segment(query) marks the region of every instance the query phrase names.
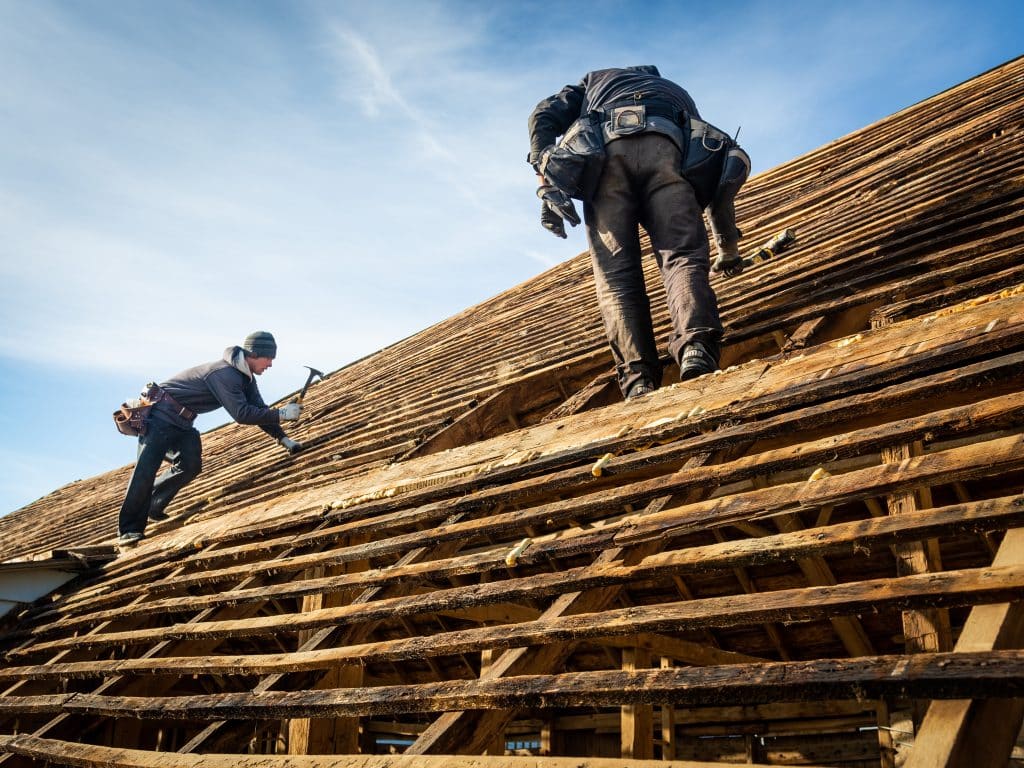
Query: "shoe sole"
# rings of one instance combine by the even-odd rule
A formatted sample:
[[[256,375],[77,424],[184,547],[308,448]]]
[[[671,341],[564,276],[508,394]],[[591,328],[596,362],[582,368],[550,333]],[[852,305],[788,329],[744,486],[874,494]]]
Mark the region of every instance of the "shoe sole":
[[[680,381],[687,381],[713,372],[713,370],[703,367],[698,368],[694,367],[692,368],[684,368],[680,373]]]

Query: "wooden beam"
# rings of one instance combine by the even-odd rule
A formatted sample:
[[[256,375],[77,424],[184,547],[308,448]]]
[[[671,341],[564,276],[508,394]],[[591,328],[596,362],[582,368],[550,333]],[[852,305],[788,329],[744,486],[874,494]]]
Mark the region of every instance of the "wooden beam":
[[[1019,697],[1013,700],[991,703],[975,700],[932,702],[927,711],[906,764],[908,768],[993,768],[1005,766],[1024,719],[1024,698]],[[957,652],[972,652],[987,649],[1021,648],[1024,644],[1024,601],[974,607],[956,644]],[[1017,528],[1007,532],[993,562],[999,566],[1024,564],[1024,528]]]
[[[1024,370],[1024,353],[1002,360],[979,363],[951,374],[943,374],[908,385],[803,410],[748,424],[744,424],[621,458],[613,462],[612,472],[626,472],[653,463],[676,461],[696,450],[725,448],[739,440],[759,439],[803,429],[811,429],[845,418],[858,416],[885,403],[901,405],[916,393],[936,395],[952,381],[959,386],[981,385],[1001,367],[1012,373]],[[851,455],[901,439],[915,439],[930,432],[937,436],[964,429],[1011,422],[1016,419],[1024,404],[1024,393],[1018,393],[894,423],[885,427],[843,435],[842,439],[820,442],[820,458],[813,444],[805,445],[807,462],[820,461],[837,456]],[[231,579],[246,578],[256,573],[283,574],[366,557],[358,547],[336,551],[229,566],[214,570],[217,559],[205,555],[196,574],[146,584],[152,594],[195,587],[202,588]],[[432,503],[439,516],[455,510],[486,507],[518,493],[536,493],[536,481],[529,480],[447,501]],[[75,602],[75,611],[109,607],[114,615],[137,593],[129,580],[105,585],[96,595]],[[561,472],[546,478],[545,483],[557,488],[569,488],[594,481],[588,468]],[[776,472],[772,456],[759,456],[760,466],[745,471],[742,464],[734,466],[731,472]],[[36,620],[57,616],[73,608],[60,605],[39,614]],[[66,631],[82,622],[66,622],[45,626],[43,631]],[[424,509],[419,507],[397,518],[429,520]],[[425,494],[409,494],[404,503],[418,503]],[[234,548],[224,559],[229,562],[243,553]],[[384,503],[359,506],[368,513]],[[310,585],[314,591],[322,591],[327,585]],[[289,589],[284,583],[272,589],[279,591]],[[209,595],[195,600],[216,600],[216,596]],[[373,530],[373,536],[381,536],[385,530]],[[716,483],[733,479],[717,476]],[[158,610],[165,611],[173,605],[160,605]],[[691,482],[703,480],[695,475]]]
[[[875,518],[783,535],[733,541],[647,556],[634,566],[599,565],[555,575],[569,586],[622,582],[661,575],[667,572],[713,570],[735,565],[776,562],[809,553],[823,554],[886,545],[901,537],[912,538],[971,530],[1005,527],[1006,523],[1024,524],[1024,495],[909,513],[896,517]],[[201,658],[185,657],[61,663],[23,667],[0,667],[0,680],[66,678],[128,674],[257,674],[325,668],[357,657],[357,652],[375,652],[379,658],[402,658],[405,653],[415,653],[415,643],[411,640],[350,650],[344,648],[286,654]],[[779,594],[802,595],[819,593],[813,589],[737,596],[722,599],[753,608],[779,598]],[[666,604],[670,606],[711,606],[706,600]],[[549,577],[539,573],[533,579],[538,590]],[[526,626],[542,626],[544,621],[508,628],[514,633]],[[713,626],[714,622],[690,624],[691,629]],[[650,631],[639,625],[633,628],[634,632]],[[947,579],[947,575],[935,574],[936,581]],[[918,583],[927,583],[927,573]],[[483,650],[485,645],[467,650]],[[472,630],[478,633],[494,630]],[[591,636],[602,637],[600,631]]]
[[[794,508],[859,501],[875,495],[909,489],[942,477],[948,480],[986,477],[1024,468],[1024,433],[913,458],[899,466],[883,465],[822,479],[813,483],[794,483],[697,503],[664,512],[627,518],[612,539],[619,546],[651,541],[667,542],[671,538],[717,525],[768,518]],[[12,651],[11,657],[72,647],[80,648],[155,642],[170,638],[189,638],[261,635],[333,625],[346,621],[366,621],[377,611],[381,619],[393,615],[397,606],[377,600],[374,605],[325,609],[298,616],[269,617],[235,622],[214,622],[179,624],[164,628],[70,638],[40,643],[31,648]],[[408,542],[465,542],[468,531],[484,529],[521,529],[524,519],[535,519],[540,508],[555,514],[550,504],[524,512],[497,516],[490,522],[469,521],[475,525],[454,524],[443,526],[429,535],[422,533]],[[450,592],[409,598],[411,611],[437,611],[449,609]],[[639,499],[649,499],[652,490],[674,486],[672,477],[637,484],[632,493]],[[477,596],[466,596],[467,605],[494,602],[480,597],[486,590],[482,587]],[[613,501],[599,493],[600,503],[605,508]],[[559,514],[568,517],[572,507],[564,506]]]
[[[479,715],[463,710],[458,712],[449,712],[436,719],[405,752],[413,754],[444,752],[479,752],[479,740],[487,734],[503,727],[514,716],[514,711],[500,711]],[[562,666],[574,650],[575,643],[567,642],[560,644],[546,644],[540,649],[518,647],[505,653],[490,671],[490,679],[535,673],[548,673]],[[606,609],[622,593],[619,585],[595,586],[595,588],[563,593],[553,601],[540,620],[557,620],[570,614],[596,613]],[[633,565],[647,555],[661,550],[665,545],[665,540],[648,542],[626,549],[615,547],[604,549],[592,563],[598,567],[611,565],[620,559],[626,567]],[[704,452],[689,456],[681,471],[694,470],[707,464],[713,455],[717,461],[731,457],[733,452],[745,450],[749,443],[741,443],[716,454]],[[667,493],[648,502],[641,515],[653,515],[663,510],[673,497]],[[686,500],[690,501],[711,493],[713,486],[707,483],[705,490],[689,489]]]
[[[674,761],[667,763],[616,758],[584,757],[545,758],[508,756],[497,757],[444,755],[435,756],[377,755],[328,755],[306,756],[283,755],[219,754],[187,755],[123,749],[40,738],[27,735],[0,735],[0,750],[38,760],[80,768],[721,768],[720,764],[694,761]]]
[[[67,711],[114,717],[202,720],[236,718],[371,716],[404,712],[420,712],[621,706],[627,703],[729,706],[810,699],[906,697],[941,699],[1004,699],[1024,696],[1024,650],[883,656],[694,668],[595,671],[401,686],[385,686],[314,691],[242,693],[154,698],[65,694],[0,703],[3,709],[20,711],[30,706],[39,712]]]
[[[691,666],[706,666],[720,664],[761,662],[769,659],[730,651],[665,635],[646,633],[641,633],[634,636],[602,638],[598,644],[621,648],[638,648]]]

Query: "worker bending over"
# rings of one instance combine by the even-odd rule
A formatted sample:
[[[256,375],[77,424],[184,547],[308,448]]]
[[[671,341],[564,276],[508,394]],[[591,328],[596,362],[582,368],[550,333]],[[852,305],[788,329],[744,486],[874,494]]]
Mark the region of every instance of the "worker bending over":
[[[287,437],[280,425],[281,421],[298,419],[302,407],[297,401],[276,409],[267,407],[259,392],[255,378],[271,367],[277,351],[275,339],[269,332],[259,331],[249,335],[241,346],[228,347],[221,359],[191,368],[158,385],[151,385],[146,397],[152,405],[145,417],[139,440],[138,457],[119,515],[119,545],[131,546],[143,539],[147,520],[167,520],[166,508],[176,494],[199,474],[202,467],[200,434],[192,425],[197,415],[224,407],[235,422],[258,426],[292,454],[302,449],[301,444]],[[157,473],[166,455],[171,466],[156,478]]]
[[[694,175],[684,175],[683,162],[691,139],[689,126],[704,125],[689,93],[677,84],[660,76],[654,65],[594,71],[538,104],[530,118],[530,161],[541,180],[538,195],[542,200],[542,226],[565,238],[564,219],[574,226],[580,222],[570,197],[582,199],[599,305],[622,393],[627,399],[644,395],[660,386],[662,374],[641,261],[638,224],[646,230],[664,282],[673,330],[668,347],[684,381],[713,371],[718,367],[722,331],[716,296],[709,283],[710,256],[702,209],[708,205],[720,254],[736,257],[739,234],[734,221],[732,198],[749,171],[749,159],[726,137],[717,144],[705,137],[693,154],[723,147],[717,168],[722,169],[722,157],[736,158],[742,179],[733,170],[728,194],[721,194],[722,177],[718,171],[703,200]],[[579,142],[580,125],[593,127],[589,140],[583,132],[584,151],[593,150],[602,156],[602,166],[585,168],[583,179],[558,186],[556,139],[569,133]]]

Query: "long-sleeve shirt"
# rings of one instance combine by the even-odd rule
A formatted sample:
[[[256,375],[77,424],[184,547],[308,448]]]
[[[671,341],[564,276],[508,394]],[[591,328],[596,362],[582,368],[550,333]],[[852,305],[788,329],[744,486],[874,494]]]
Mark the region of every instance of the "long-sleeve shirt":
[[[286,436],[280,425],[279,411],[267,406],[259,392],[255,378],[240,361],[241,347],[228,347],[221,360],[205,363],[179,373],[158,385],[179,403],[197,414],[210,412],[222,406],[237,423],[258,426],[276,440]],[[160,418],[182,427],[191,426],[189,422],[174,412],[173,406],[161,400],[153,410]]]

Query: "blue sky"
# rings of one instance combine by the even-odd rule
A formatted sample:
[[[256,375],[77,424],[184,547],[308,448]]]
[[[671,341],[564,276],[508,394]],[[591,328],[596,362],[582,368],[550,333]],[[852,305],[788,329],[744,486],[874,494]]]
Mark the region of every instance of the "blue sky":
[[[254,329],[271,329],[279,340],[279,358],[259,382],[268,401],[300,387],[306,363],[329,371],[494,295],[586,249],[579,228],[564,242],[541,230],[527,150],[526,119],[536,102],[591,69],[651,62],[690,91],[705,118],[731,131],[738,125],[757,172],[775,166],[1024,53],[1023,2],[822,2],[401,2],[0,0],[0,429],[0,515],[67,483],[132,462],[136,444],[113,431],[109,412],[146,382],[213,358]],[[202,429],[225,422],[222,410],[199,421]]]

